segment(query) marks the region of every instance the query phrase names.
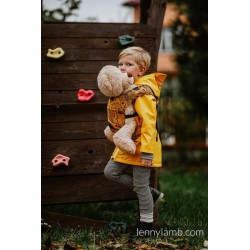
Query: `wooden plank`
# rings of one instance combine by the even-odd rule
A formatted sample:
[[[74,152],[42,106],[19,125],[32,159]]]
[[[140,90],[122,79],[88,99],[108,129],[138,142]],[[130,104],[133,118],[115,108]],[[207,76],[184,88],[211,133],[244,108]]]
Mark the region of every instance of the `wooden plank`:
[[[41,146],[41,162],[42,176],[49,176],[70,175],[83,174],[102,173],[105,166],[110,158],[111,154],[114,149],[114,144],[110,142],[105,138],[101,139],[83,140],[75,140],[47,141],[42,141]],[[61,154],[70,157],[69,167],[63,167],[53,168],[51,161],[57,154]]]
[[[42,73],[79,73],[94,73],[98,74],[102,67],[106,65],[117,65],[117,61],[95,61],[91,63],[87,61],[49,61],[47,62],[42,62],[41,64],[42,68],[41,66]]]
[[[81,217],[68,215],[57,213],[46,211],[42,211],[41,216],[44,221],[50,225],[56,226],[60,226],[62,228],[69,228],[67,227],[78,229],[87,228],[91,228],[98,229],[103,228],[107,226],[109,222],[97,220],[90,219]]]
[[[96,156],[99,157],[103,155],[105,155],[108,160],[111,153],[114,148],[113,144],[106,139],[102,138],[104,139],[81,140],[73,140],[63,141],[65,140],[57,141],[42,141],[42,145],[41,152],[42,159],[45,158],[50,159],[52,160],[55,155],[59,154],[68,155],[72,160],[76,159],[81,156],[82,157],[90,156],[92,157]]]
[[[97,73],[93,73],[95,74],[42,74],[41,86],[41,90],[66,90],[93,89],[98,89],[97,80]]]
[[[67,73],[55,74],[45,74],[47,73],[42,74],[41,85],[41,90],[72,90],[87,89],[98,90],[97,79],[98,74],[99,72],[91,74],[90,73],[82,74],[71,74]],[[152,68],[150,68],[148,72],[149,73],[150,72]],[[151,63],[154,64],[154,61]]]
[[[43,177],[41,181],[42,198],[41,199],[43,205],[48,204],[60,204],[64,203],[85,202],[96,202],[118,200],[123,200],[136,199],[136,194],[131,190],[106,179],[103,174],[94,174],[92,175],[81,175],[71,176],[49,177]]]
[[[64,55],[61,59],[65,61],[83,60],[86,61],[86,60],[90,61],[103,60],[107,60],[114,61],[118,59],[118,56],[121,50],[122,49],[102,49],[91,48],[87,49],[67,49],[66,53]],[[41,60],[44,61],[51,61],[51,58],[50,58],[46,56],[48,51],[48,49],[42,49],[41,52]]]
[[[77,122],[55,123],[42,123],[41,127],[42,133],[42,140],[71,140],[92,139],[105,138],[104,132],[103,132],[105,128],[108,124],[108,122],[98,122],[95,121],[91,122]]]
[[[105,37],[99,38],[67,38],[63,37],[59,38],[43,38],[41,44],[41,48],[46,50],[50,49],[54,49],[58,47],[62,47],[66,54],[67,52],[68,54],[68,49],[94,49],[92,48],[99,49],[120,49],[120,50],[124,48],[119,42],[120,41],[116,38],[109,38]],[[155,38],[136,38],[133,44],[135,46],[140,46],[146,48],[150,51],[153,50],[155,42]]]
[[[145,24],[140,24],[110,23],[54,23],[56,22],[50,23],[46,23],[42,23],[41,30],[41,34],[42,38],[47,37],[74,37],[74,38],[78,37],[82,38],[89,37],[114,37],[116,38],[122,35],[129,35],[137,37],[155,37],[155,31],[153,28],[149,27]]]
[[[106,122],[107,120],[107,116],[106,112],[107,108],[106,102],[105,104],[100,104],[86,103],[83,105],[81,104],[63,105],[58,106],[54,105],[42,105],[41,110],[41,114],[42,122],[72,122],[83,121],[87,122],[92,121],[99,121]]]
[[[104,168],[109,160],[111,155],[111,153],[105,155],[95,156],[87,155],[83,155],[79,153],[78,155],[74,154],[75,157],[71,156],[70,163],[68,167],[64,166],[57,167],[53,167],[51,161],[53,158],[50,159],[46,158],[42,158],[41,164],[41,173],[42,177],[49,176],[47,177],[58,176],[63,176],[78,175],[82,174],[86,175],[93,174],[99,174],[103,173]],[[113,150],[113,146],[112,148],[111,152]],[[67,142],[64,143],[67,144]]]
[[[57,105],[72,104],[77,104],[81,105],[83,110],[86,110],[87,106],[85,106],[86,103],[105,104],[107,103],[108,99],[109,98],[105,96],[98,90],[94,90],[94,92],[95,96],[92,99],[85,103],[86,102],[79,102],[77,97],[78,91],[79,90],[74,91],[70,91],[66,90],[67,91],[62,90],[64,91],[42,91],[41,102],[43,104]]]
[[[42,67],[41,69],[42,73],[57,74],[63,73],[72,74],[76,74],[85,73],[92,74],[96,73],[96,77],[97,76],[101,69],[103,67],[107,65],[112,65],[117,66],[117,61],[94,61],[90,63],[89,61],[49,61],[45,62],[40,63]],[[149,68],[149,72],[152,71],[152,66]],[[155,63],[152,59],[152,65],[156,65],[155,64]]]

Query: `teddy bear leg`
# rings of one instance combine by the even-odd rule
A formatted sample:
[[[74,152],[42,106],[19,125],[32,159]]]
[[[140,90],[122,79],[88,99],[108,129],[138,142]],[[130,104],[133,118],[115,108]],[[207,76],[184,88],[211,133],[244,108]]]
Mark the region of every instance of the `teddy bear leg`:
[[[136,146],[134,142],[131,138],[133,133],[134,133],[136,124],[135,121],[134,121],[124,125],[119,131],[114,134],[113,139],[114,142],[117,147],[121,150],[126,153],[133,154],[135,154],[136,150]]]
[[[109,141],[113,142],[113,138],[114,132],[112,132],[109,126],[107,126],[104,131],[105,136],[109,139],[107,140],[111,140]]]

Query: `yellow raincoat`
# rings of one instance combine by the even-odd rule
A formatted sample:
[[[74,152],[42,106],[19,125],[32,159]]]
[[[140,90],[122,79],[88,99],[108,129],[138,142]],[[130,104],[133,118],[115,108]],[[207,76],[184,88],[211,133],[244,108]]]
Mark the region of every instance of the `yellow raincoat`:
[[[162,153],[161,144],[158,132],[156,127],[157,115],[157,102],[160,95],[161,86],[167,75],[160,73],[151,73],[153,74],[146,75],[139,78],[135,81],[135,85],[140,85],[145,84],[151,87],[155,95],[145,95],[137,98],[134,105],[135,109],[139,116],[135,117],[137,124],[136,130],[133,134],[141,134],[135,141],[136,147],[136,151],[135,155],[130,154],[126,154],[116,147],[111,157],[114,161],[128,164],[142,166],[141,159],[141,152],[153,154],[153,167],[162,167]]]

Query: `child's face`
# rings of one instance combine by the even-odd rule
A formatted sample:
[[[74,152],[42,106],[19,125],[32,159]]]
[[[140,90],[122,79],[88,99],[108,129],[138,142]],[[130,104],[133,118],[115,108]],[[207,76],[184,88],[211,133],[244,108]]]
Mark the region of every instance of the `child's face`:
[[[125,71],[128,75],[129,76],[133,76],[134,80],[135,80],[140,77],[145,73],[145,66],[139,66],[134,60],[132,55],[126,55],[122,57],[121,57],[118,63],[118,67],[121,71],[121,72],[125,73]]]

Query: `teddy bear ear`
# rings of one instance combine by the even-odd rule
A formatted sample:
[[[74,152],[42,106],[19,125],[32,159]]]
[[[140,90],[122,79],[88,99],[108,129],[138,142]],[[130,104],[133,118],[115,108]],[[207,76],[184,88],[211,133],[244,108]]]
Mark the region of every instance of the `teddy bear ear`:
[[[107,93],[111,93],[112,91],[112,87],[108,78],[106,75],[101,75],[103,76],[98,76],[98,86],[100,90],[103,94],[107,95]]]

